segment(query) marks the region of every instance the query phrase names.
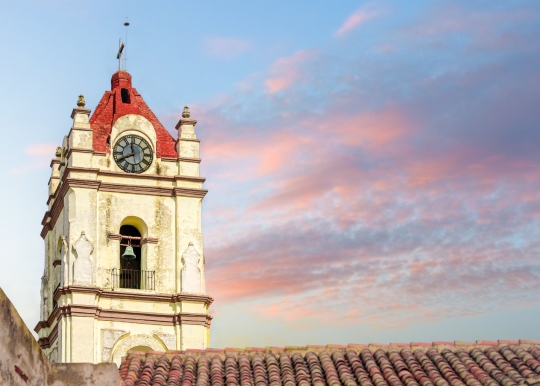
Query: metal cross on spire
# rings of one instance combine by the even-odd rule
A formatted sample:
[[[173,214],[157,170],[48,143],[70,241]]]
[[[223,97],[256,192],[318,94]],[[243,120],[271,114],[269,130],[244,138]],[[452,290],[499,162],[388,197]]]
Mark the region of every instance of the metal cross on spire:
[[[119,61],[119,71],[123,70],[122,69],[122,54],[124,47],[124,45],[121,38],[120,37],[119,44],[119,48],[117,56],[117,58]]]

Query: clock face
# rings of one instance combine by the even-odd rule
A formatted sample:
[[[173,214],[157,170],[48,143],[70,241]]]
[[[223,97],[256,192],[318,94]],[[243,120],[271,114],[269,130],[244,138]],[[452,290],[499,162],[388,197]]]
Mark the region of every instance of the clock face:
[[[147,170],[152,163],[153,159],[153,154],[152,149],[146,140],[139,136],[135,135],[126,135],[119,139],[114,146],[113,154],[115,161],[120,168],[126,172],[131,173],[141,173]]]

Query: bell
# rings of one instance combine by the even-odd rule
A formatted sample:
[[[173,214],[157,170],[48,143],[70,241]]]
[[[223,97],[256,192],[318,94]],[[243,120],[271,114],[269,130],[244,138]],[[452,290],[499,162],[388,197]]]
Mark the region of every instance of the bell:
[[[125,251],[121,257],[124,259],[128,260],[132,260],[136,258],[136,255],[134,254],[133,247],[129,245],[129,246],[126,247]]]

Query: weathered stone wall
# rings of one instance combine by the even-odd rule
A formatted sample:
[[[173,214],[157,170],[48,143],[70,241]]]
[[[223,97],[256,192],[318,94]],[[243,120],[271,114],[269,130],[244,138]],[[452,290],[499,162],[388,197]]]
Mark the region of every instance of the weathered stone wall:
[[[5,293],[0,288],[0,385],[42,385],[47,384],[47,375],[52,366],[47,358],[22,320],[20,316]]]
[[[88,386],[96,385],[115,386],[122,385],[118,370],[115,364],[101,364],[95,365],[87,363],[61,364],[51,364],[26,326],[10,300],[0,287],[0,385],[32,385],[71,386],[75,385]]]

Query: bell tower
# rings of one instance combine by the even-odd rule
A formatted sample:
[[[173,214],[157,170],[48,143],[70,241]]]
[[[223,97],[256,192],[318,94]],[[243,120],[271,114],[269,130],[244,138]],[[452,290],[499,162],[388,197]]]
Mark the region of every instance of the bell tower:
[[[177,125],[178,136],[176,141],[164,128],[132,84],[132,77],[128,72],[120,70],[111,77],[111,91],[106,91],[91,117],[82,95],[72,113],[73,124],[51,163],[48,200],[41,235],[45,243],[45,263],[41,286],[41,305],[40,320],[35,329],[39,336],[39,343],[52,362],[118,362],[130,349],[162,351],[208,348],[211,316],[207,312],[213,299],[205,294],[205,265],[201,227],[202,200],[208,191],[202,188],[205,179],[199,176],[199,143],[195,131],[196,120],[191,119],[189,109],[185,108]]]

